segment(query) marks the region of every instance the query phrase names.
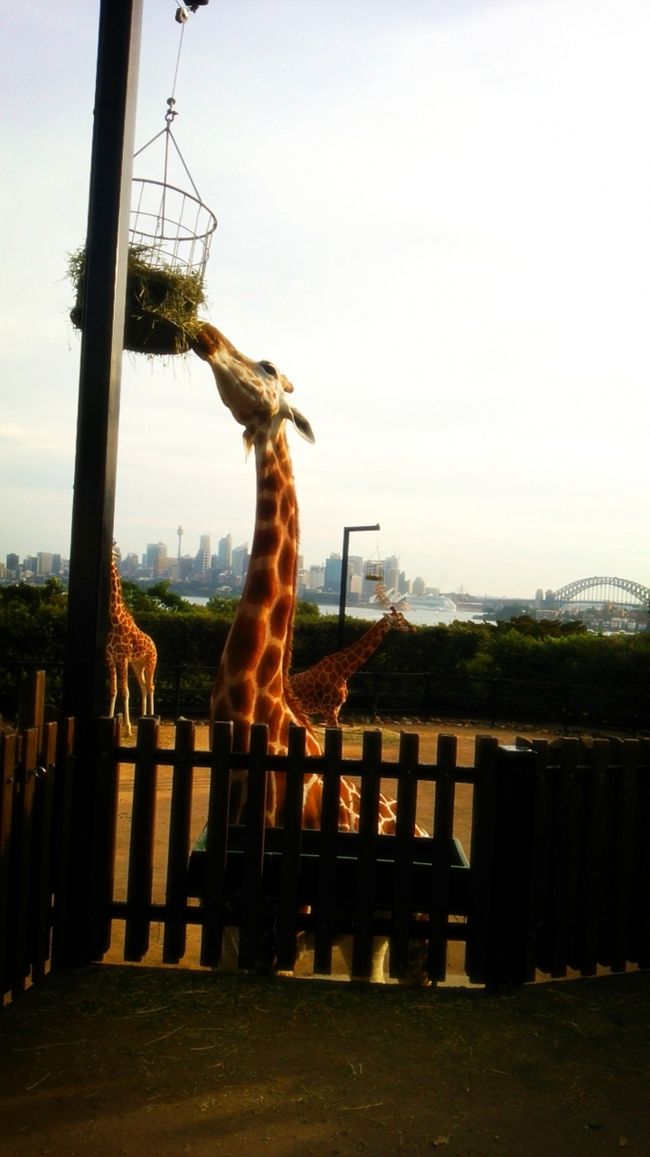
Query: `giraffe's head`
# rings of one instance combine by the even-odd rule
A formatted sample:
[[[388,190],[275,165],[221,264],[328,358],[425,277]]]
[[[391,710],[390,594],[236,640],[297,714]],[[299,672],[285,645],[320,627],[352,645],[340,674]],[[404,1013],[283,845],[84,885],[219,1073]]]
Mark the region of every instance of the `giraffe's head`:
[[[408,622],[404,616],[395,606],[391,606],[385,617],[389,620],[391,628],[407,632],[414,632],[416,629],[414,625]]]
[[[242,354],[214,327],[206,322],[194,340],[194,349],[198,356],[209,363],[213,371],[221,399],[230,410],[237,422],[244,426],[244,441],[248,450],[259,438],[265,440],[274,435],[282,422],[287,419],[293,422],[300,434],[310,442],[315,440],[308,420],[288,400],[287,395],[293,392],[293,385],[268,361],[255,361]]]

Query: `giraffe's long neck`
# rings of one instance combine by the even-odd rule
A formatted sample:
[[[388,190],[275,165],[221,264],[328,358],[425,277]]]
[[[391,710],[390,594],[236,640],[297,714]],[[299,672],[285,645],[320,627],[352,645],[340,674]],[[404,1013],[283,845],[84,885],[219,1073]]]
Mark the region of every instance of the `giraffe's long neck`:
[[[273,438],[256,446],[257,499],[254,535],[247,576],[238,608],[225,645],[211,701],[211,718],[231,720],[234,725],[234,745],[242,751],[248,748],[251,723],[265,723],[269,729],[270,750],[286,751],[290,723],[304,724],[287,703],[286,688],[292,642],[295,606],[298,540],[298,511],[290,457],[285,432],[281,429]]]
[[[109,609],[109,620],[112,628],[120,622],[131,618],[123,599],[121,581],[117,567],[115,556],[111,553],[110,566]]]
[[[386,634],[390,631],[393,624],[388,616],[383,616],[357,641],[331,657],[336,666],[337,674],[347,679],[360,668],[379,646]]]

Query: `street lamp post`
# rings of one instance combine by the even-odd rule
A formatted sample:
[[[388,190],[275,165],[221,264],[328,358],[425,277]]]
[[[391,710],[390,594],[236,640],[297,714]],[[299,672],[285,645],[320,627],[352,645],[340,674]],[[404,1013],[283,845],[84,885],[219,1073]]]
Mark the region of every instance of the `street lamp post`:
[[[338,650],[343,649],[347,582],[348,557],[349,549],[349,536],[351,532],[380,531],[380,524],[373,525],[349,526],[344,527],[340,587],[340,592],[338,626]]]

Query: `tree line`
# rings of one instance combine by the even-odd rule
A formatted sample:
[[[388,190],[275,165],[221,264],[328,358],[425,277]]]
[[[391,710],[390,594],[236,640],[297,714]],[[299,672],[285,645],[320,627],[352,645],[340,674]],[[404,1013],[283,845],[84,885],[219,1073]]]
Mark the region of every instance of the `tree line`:
[[[379,649],[350,683],[349,709],[439,717],[447,716],[553,722],[589,727],[614,727],[641,732],[650,727],[650,633],[603,635],[588,632],[580,622],[537,621],[525,615],[498,624],[456,622],[448,626],[419,627],[412,633],[390,632]],[[187,603],[164,581],[144,591],[124,580],[123,594],[139,626],[153,638],[157,647],[156,708],[169,718],[179,713],[205,718],[213,676],[238,602],[214,597],[204,608]],[[52,707],[58,708],[63,673],[67,595],[61,584],[54,578],[41,587],[19,584],[0,588],[0,711],[6,720],[15,712],[17,687],[22,674],[45,668]],[[292,669],[301,671],[337,649],[337,617],[321,615],[312,603],[297,604]],[[369,629],[361,619],[346,619],[346,646]]]

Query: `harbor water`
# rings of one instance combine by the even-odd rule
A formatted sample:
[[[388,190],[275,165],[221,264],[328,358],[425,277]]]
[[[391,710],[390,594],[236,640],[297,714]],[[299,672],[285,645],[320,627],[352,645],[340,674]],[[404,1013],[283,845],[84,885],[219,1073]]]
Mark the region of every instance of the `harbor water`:
[[[450,610],[416,605],[412,606],[407,605],[403,612],[406,619],[415,626],[423,626],[448,625],[455,621],[468,622],[481,622],[474,610],[460,609]],[[377,620],[385,613],[386,609],[378,606],[346,606],[346,617],[362,619],[371,623]],[[334,604],[316,604],[321,615],[338,617],[338,606]],[[189,596],[185,600],[194,605],[205,606],[209,600],[205,597]]]

